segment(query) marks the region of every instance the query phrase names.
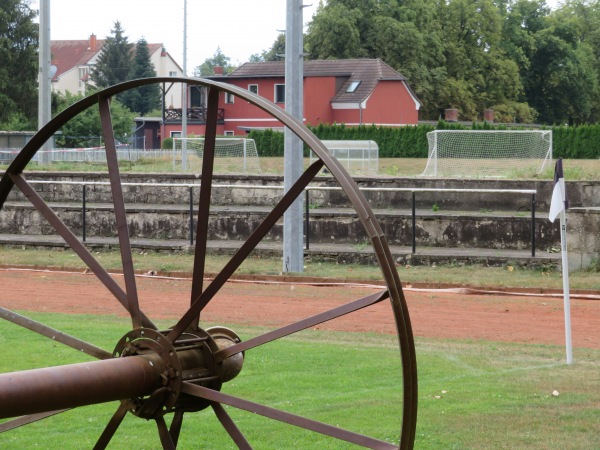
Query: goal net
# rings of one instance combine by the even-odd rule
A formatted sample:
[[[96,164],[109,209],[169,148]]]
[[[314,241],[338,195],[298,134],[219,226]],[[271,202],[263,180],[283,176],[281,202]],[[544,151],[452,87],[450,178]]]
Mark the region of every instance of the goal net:
[[[376,142],[371,140],[364,141],[342,140],[324,140],[322,142],[330,153],[334,156],[351,175],[356,176],[378,175],[379,148]],[[317,158],[311,149],[309,162],[312,164]]]
[[[472,178],[495,177],[506,177],[513,176],[517,173],[541,173],[547,164],[551,164],[552,156],[552,131],[532,130],[523,131],[473,130],[438,130],[427,133],[428,145],[428,159],[426,167],[421,176],[438,177],[459,177]]]
[[[227,174],[237,174],[260,173],[261,171],[259,159],[254,139],[236,138],[217,138],[215,144],[214,173]],[[204,152],[204,138],[173,138],[173,166],[175,170],[180,170],[184,172],[200,173],[202,169],[202,160]]]

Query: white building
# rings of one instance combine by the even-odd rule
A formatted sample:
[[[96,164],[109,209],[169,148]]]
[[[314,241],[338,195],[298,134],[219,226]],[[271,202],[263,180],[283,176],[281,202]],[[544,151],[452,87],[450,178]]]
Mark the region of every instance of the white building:
[[[87,40],[63,40],[51,41],[52,64],[56,69],[52,82],[53,91],[63,93],[70,92],[74,94],[86,94],[87,84],[93,84],[90,75],[102,50],[105,41],[97,39],[93,33]],[[158,76],[163,77],[173,77],[182,76],[183,70],[179,65],[164,48],[162,44],[149,44],[148,47],[151,61]],[[166,86],[165,103],[165,108],[181,108],[181,84],[177,83],[171,86]]]

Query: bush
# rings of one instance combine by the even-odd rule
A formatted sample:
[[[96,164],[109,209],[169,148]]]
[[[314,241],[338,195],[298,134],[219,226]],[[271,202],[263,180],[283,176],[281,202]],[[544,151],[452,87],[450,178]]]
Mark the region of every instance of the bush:
[[[437,129],[508,130],[505,124],[492,124],[487,122],[475,123],[470,127],[455,123],[440,121],[436,126],[424,125],[401,127],[380,127],[372,125],[353,127],[347,127],[343,125],[327,125],[309,126],[310,130],[321,140],[373,140],[379,145],[379,158],[426,158],[428,154],[427,133]],[[600,157],[600,125],[584,125],[576,127],[561,126],[552,128],[553,134],[553,158],[560,157],[572,159],[595,159]],[[260,157],[276,156],[282,157],[284,153],[284,134],[273,130],[255,131],[250,132],[249,138],[255,140]],[[305,157],[309,150],[305,147]],[[509,129],[527,129],[523,127]]]
[[[164,149],[172,149],[173,147],[173,139],[172,137],[168,137],[162,140],[161,148]]]

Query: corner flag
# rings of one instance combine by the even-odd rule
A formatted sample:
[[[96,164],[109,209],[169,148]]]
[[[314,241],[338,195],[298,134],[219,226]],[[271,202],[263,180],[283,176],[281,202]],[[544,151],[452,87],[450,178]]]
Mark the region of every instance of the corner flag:
[[[564,176],[563,172],[562,159],[558,158],[555,165],[554,184],[553,192],[550,206],[549,219],[552,223],[560,213],[562,211],[568,209],[568,202],[566,198],[566,194]]]
[[[566,357],[567,364],[572,364],[573,360],[572,353],[571,323],[570,310],[569,270],[567,248],[566,223],[566,216],[565,212],[568,207],[568,202],[566,198],[565,184],[562,163],[562,159],[558,158],[555,166],[554,185],[549,214],[549,220],[553,223],[557,216],[560,216],[560,227],[561,245],[564,310],[565,334]]]

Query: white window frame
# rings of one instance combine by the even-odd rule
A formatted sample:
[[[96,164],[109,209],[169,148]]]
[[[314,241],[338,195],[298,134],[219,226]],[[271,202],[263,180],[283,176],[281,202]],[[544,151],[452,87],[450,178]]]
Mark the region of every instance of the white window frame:
[[[78,69],[79,80],[78,81],[78,90],[85,93],[86,83],[83,79],[90,73],[89,71],[89,67],[84,66],[80,66]]]
[[[352,81],[346,90],[346,93],[352,93],[356,92],[356,91],[362,82],[361,80],[355,80],[357,81]]]
[[[234,131],[228,130],[229,131],[224,131],[224,136],[234,136]]]
[[[176,71],[169,71],[169,77],[176,77],[178,76],[178,72]]]
[[[173,138],[181,138],[182,134],[182,131],[180,130],[176,131],[170,131],[170,137]]]
[[[248,87],[248,91],[253,93],[257,95],[258,95],[259,90],[258,89],[258,84],[249,84]],[[254,91],[251,89],[254,88]]]
[[[233,104],[235,96],[232,94],[228,92],[225,92],[224,95],[225,95],[224,102],[226,104]]]
[[[274,87],[274,103],[285,103],[285,84],[275,84]],[[277,94],[278,87],[279,87],[282,86],[283,88],[283,99],[278,99]]]

